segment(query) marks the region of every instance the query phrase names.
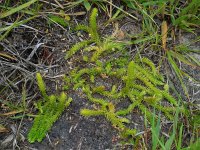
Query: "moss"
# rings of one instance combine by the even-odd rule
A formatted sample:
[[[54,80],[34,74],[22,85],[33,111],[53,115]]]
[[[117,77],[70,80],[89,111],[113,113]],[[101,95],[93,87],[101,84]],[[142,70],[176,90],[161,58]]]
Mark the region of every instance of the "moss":
[[[123,67],[119,68],[113,67],[110,63],[97,61],[97,66],[90,68],[84,68],[80,70],[75,73],[73,72],[72,82],[74,82],[74,86],[77,86],[77,84],[82,84],[79,86],[85,94],[90,102],[99,105],[98,109],[93,110],[85,108],[81,110],[81,114],[88,117],[100,115],[104,116],[109,121],[118,129],[121,134],[126,134],[126,132],[134,130],[129,128],[125,125],[130,122],[125,117],[121,117],[132,113],[137,107],[142,113],[146,115],[150,121],[152,115],[150,107],[151,107],[163,112],[167,118],[172,119],[173,114],[177,105],[176,100],[168,93],[169,87],[163,82],[163,78],[155,69],[155,67],[151,61],[147,59],[141,59],[148,63],[148,65],[143,65],[142,66],[143,62],[137,62],[131,61],[127,67]],[[102,78],[102,73],[108,78],[116,77],[123,85],[119,90],[117,85],[112,85],[110,91],[106,89],[105,85],[95,85],[96,78]],[[128,98],[131,103],[127,108],[116,108],[116,104],[125,98]],[[166,107],[161,105],[161,100],[167,100],[171,105],[171,107]],[[96,98],[95,94],[101,95],[102,98]],[[120,71],[120,76],[116,74]],[[92,80],[90,79],[92,75]]]
[[[137,108],[140,112],[146,116],[149,121],[151,121],[152,112],[150,108],[154,108],[162,112],[171,120],[176,107],[178,105],[176,100],[169,92],[169,86],[164,81],[163,76],[157,71],[153,62],[147,58],[143,58],[140,60],[134,60],[130,61],[130,58],[125,48],[123,43],[116,42],[114,39],[108,37],[104,39],[101,39],[97,31],[96,16],[97,18],[97,9],[93,9],[92,13],[89,20],[89,26],[81,25],[76,26],[76,30],[82,30],[90,33],[91,39],[83,41],[76,44],[67,52],[67,59],[76,55],[76,52],[81,49],[88,52],[87,55],[83,55],[85,62],[85,68],[76,68],[69,73],[69,78],[63,78],[67,85],[64,85],[66,90],[70,89],[82,91],[89,101],[88,103],[97,105],[97,109],[90,109],[84,108],[80,110],[80,114],[86,117],[102,115],[115,127],[118,129],[122,137],[129,137],[133,138],[136,132],[137,131],[126,126],[131,122],[125,117],[130,114]],[[38,129],[43,138],[47,131],[41,126],[41,132],[38,128],[40,120],[42,120],[42,124],[47,124],[46,129],[49,130],[52,124],[59,116],[65,107],[60,106],[65,102],[62,97],[53,96],[47,96],[44,84],[39,74],[37,75],[39,87],[43,95],[47,101],[46,103],[40,103],[40,113],[35,119],[35,124],[30,134],[30,142],[37,140],[33,134]],[[117,52],[120,56],[117,58],[109,58],[109,60],[101,59],[104,54],[108,54],[112,52]],[[125,108],[118,108],[118,103],[123,100],[128,100],[130,104]],[[112,79],[112,78],[116,79],[118,83],[111,85],[107,89],[106,84],[112,84],[113,82],[107,83],[107,79]],[[163,100],[167,101],[172,106],[166,107],[161,105]],[[96,83],[97,79],[103,80],[102,85]],[[88,53],[92,53],[91,57],[88,56]],[[95,43],[92,47],[90,43]],[[51,114],[52,118],[48,116]],[[40,141],[41,137],[37,139]]]
[[[53,124],[60,116],[66,107],[68,107],[72,100],[71,98],[67,98],[66,94],[63,91],[60,95],[60,96],[53,95],[47,96],[46,91],[45,85],[40,74],[38,72],[37,75],[38,85],[41,92],[44,97],[45,101],[39,101],[37,107],[40,110],[36,117],[35,117],[33,125],[31,128],[31,129],[28,134],[28,139],[30,143],[32,143],[36,141],[41,142],[43,138],[44,138],[46,134],[51,128]]]
[[[83,25],[76,25],[78,26],[74,29],[77,30],[81,30],[87,32],[89,35],[90,39],[79,42],[73,46],[71,47],[73,48],[69,49],[66,55],[66,59],[68,59],[70,58],[77,52],[81,49],[83,49],[83,51],[92,52],[93,52],[91,57],[90,60],[91,62],[95,62],[98,61],[98,58],[105,53],[110,53],[114,52],[118,50],[122,50],[125,46],[125,43],[114,41],[113,41],[111,37],[106,37],[108,38],[101,39],[99,34],[98,33],[97,23],[96,19],[98,12],[98,11],[95,7],[92,11],[92,12],[89,19],[89,26]],[[83,60],[84,60],[88,61],[84,55]],[[89,44],[93,43],[96,44],[92,46]]]

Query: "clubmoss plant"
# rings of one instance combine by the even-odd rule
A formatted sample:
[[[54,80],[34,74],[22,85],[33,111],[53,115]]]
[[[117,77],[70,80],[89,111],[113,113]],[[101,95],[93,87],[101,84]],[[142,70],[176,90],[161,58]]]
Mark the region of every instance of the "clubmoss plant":
[[[30,143],[32,143],[36,141],[41,142],[43,138],[44,138],[46,134],[51,128],[53,124],[60,116],[64,110],[65,108],[69,106],[72,100],[71,98],[67,98],[66,94],[63,92],[59,95],[61,96],[52,95],[48,96],[46,93],[46,87],[43,81],[40,73],[37,73],[37,77],[38,85],[44,99],[42,100],[44,101],[39,101],[36,105],[39,111],[38,115],[35,117],[33,125],[30,131],[29,130],[28,139]]]
[[[102,105],[102,107],[98,110],[83,109],[80,111],[81,115],[88,117],[93,116],[98,116],[100,115],[105,116],[106,119],[111,122],[111,123],[114,127],[118,129],[123,136],[124,137],[132,136],[134,137],[136,133],[136,129],[131,129],[127,128],[125,124],[130,123],[130,121],[126,118],[118,116],[115,112],[115,106],[111,103],[106,104],[108,105]]]
[[[108,64],[107,62],[103,63],[98,61],[96,63],[96,67],[89,68],[85,68],[75,71],[73,70],[71,74],[71,80],[70,82],[74,90],[78,89],[82,91],[91,103],[93,103],[98,106],[95,110],[85,108],[81,109],[80,113],[86,117],[102,115],[114,126],[118,129],[121,135],[125,135],[130,136],[130,133],[135,133],[136,132],[128,132],[136,129],[130,129],[125,125],[131,122],[125,117],[129,114],[136,108],[140,110],[144,115],[146,113],[147,119],[151,120],[152,113],[151,112],[151,108],[154,108],[162,112],[167,118],[172,119],[177,105],[177,101],[174,97],[170,95],[168,85],[164,83],[164,79],[158,72],[154,64],[147,58],[143,58],[135,62],[134,61],[130,61],[127,67],[122,66],[117,68],[113,66]],[[104,85],[96,85],[96,79],[100,78],[104,79],[105,78],[117,78],[117,80],[122,82],[124,86],[118,89],[116,84],[112,86],[109,92]],[[127,99],[128,98],[130,103],[127,108],[116,108],[116,105],[123,99]],[[168,101],[170,106],[162,106],[162,100]],[[184,112],[184,108],[180,107],[180,111]],[[116,73],[121,72],[120,76]],[[101,95],[100,98],[95,95]],[[132,134],[131,137],[135,136]]]
[[[195,81],[189,74],[180,67],[180,62],[187,65],[198,69],[200,65],[198,60],[193,56],[194,52],[199,54],[199,50],[191,50],[189,45],[180,44],[182,45],[177,44],[178,38],[176,31],[179,30],[179,32],[184,31],[190,32],[196,34],[195,30],[200,27],[200,17],[199,13],[200,3],[196,0],[191,1],[187,0],[183,2],[179,0],[173,0],[167,1],[163,0],[159,1],[149,1],[137,0],[139,1],[133,0],[122,0],[128,7],[137,11],[143,16],[142,23],[143,30],[141,34],[135,35],[130,35],[135,39],[133,42],[134,44],[138,44],[139,50],[143,51],[143,50],[147,43],[154,49],[160,50],[164,50],[163,54],[172,69],[172,72],[175,73],[188,99],[189,99],[188,89],[187,89],[183,79],[184,78]],[[160,20],[160,24],[154,20]],[[171,41],[168,39],[172,39]],[[160,60],[161,62],[164,60]]]
[[[84,40],[76,44],[70,49],[69,50],[66,55],[66,59],[68,59],[72,57],[72,55],[73,55],[81,49],[82,49],[87,52],[94,51],[91,57],[90,61],[93,62],[97,61],[100,56],[104,53],[109,53],[113,52],[117,50],[122,50],[122,49],[125,45],[125,44],[121,42],[117,42],[111,39],[113,38],[109,37],[108,37],[104,39],[101,39],[98,32],[96,17],[97,17],[98,11],[96,8],[94,8],[89,19],[89,26],[83,25],[76,25],[78,26],[74,29],[76,30],[80,30],[84,31],[88,33],[90,37],[90,39]],[[92,43],[96,44],[92,46],[91,45]]]

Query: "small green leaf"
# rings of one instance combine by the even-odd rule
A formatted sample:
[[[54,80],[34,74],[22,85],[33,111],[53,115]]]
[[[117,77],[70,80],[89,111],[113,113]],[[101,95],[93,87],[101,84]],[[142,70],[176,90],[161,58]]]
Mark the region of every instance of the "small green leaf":
[[[64,27],[67,27],[68,25],[68,21],[65,19],[61,17],[54,15],[49,15],[49,18],[50,22],[58,23],[60,25]]]
[[[88,12],[91,8],[91,7],[90,3],[86,0],[84,0],[84,6],[87,10]]]

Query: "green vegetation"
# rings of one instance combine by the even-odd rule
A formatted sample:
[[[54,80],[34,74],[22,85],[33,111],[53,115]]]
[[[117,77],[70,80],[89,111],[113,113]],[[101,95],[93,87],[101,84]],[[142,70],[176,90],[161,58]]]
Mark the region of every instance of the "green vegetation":
[[[4,5],[0,5],[0,8],[3,8],[7,10],[3,12],[1,12],[0,17],[0,19],[8,17],[16,13],[21,12],[31,14],[32,16],[26,19],[22,20],[21,19],[20,21],[21,17],[18,17],[15,21],[15,22],[10,25],[0,27],[0,33],[2,32],[6,32],[2,35],[0,35],[0,41],[4,39],[9,33],[10,31],[16,27],[17,27],[24,24],[33,19],[37,17],[38,17],[36,13],[32,11],[23,11],[23,9],[27,8],[32,4],[36,3],[38,1],[36,0],[32,0],[28,2],[20,5],[16,7],[11,7],[7,6],[7,4],[5,1]]]
[[[46,134],[51,128],[53,124],[60,116],[65,109],[65,108],[69,106],[72,100],[71,98],[68,98],[68,101],[66,95],[64,92],[59,95],[61,96],[50,95],[49,97],[46,93],[46,87],[42,79],[42,77],[40,73],[37,73],[37,77],[38,85],[43,97],[43,100],[40,101],[35,105],[36,107],[39,111],[38,115],[35,117],[33,125],[30,131],[29,130],[28,139],[30,143],[32,143],[36,141],[41,142],[43,138],[44,138]]]
[[[73,55],[79,50],[80,50],[82,47],[84,51],[95,51],[91,57],[91,62],[97,61],[101,54],[107,52],[107,53],[116,51],[117,50],[121,49],[124,47],[124,43],[116,42],[111,39],[111,37],[106,38],[103,40],[101,40],[97,30],[97,25],[96,21],[97,13],[98,10],[95,7],[92,11],[89,21],[89,26],[83,25],[79,25],[74,29],[77,30],[82,30],[89,33],[90,39],[82,41],[76,44],[67,52],[66,59],[70,58]],[[92,46],[89,44],[94,43],[97,45]],[[85,58],[87,57],[86,55]]]
[[[128,7],[135,9],[141,13],[143,17],[142,21],[142,25],[143,31],[141,36],[137,34],[137,36],[133,35],[133,38],[138,38],[132,43],[141,45],[141,52],[146,43],[150,44],[153,49],[164,50],[164,55],[179,80],[184,91],[188,98],[188,92],[186,87],[182,79],[186,77],[193,81],[191,76],[186,73],[185,71],[181,70],[179,66],[178,61],[189,66],[196,67],[198,68],[200,66],[199,61],[192,54],[198,53],[199,55],[200,50],[191,50],[188,45],[183,43],[181,44],[174,44],[172,48],[167,45],[167,39],[172,37],[172,44],[177,37],[175,31],[178,28],[190,32],[194,33],[193,31],[196,27],[200,28],[200,19],[199,12],[200,5],[197,0],[187,1],[184,2],[184,8],[181,4],[181,1],[177,0],[167,1],[168,0],[154,1],[149,1],[147,2],[142,0],[138,1],[132,0],[124,0]],[[158,19],[162,22],[160,26],[153,20]],[[177,11],[178,8],[181,11]],[[198,37],[196,42],[199,40]],[[169,72],[170,74],[173,72]],[[151,41],[149,42],[146,41]]]
[[[148,107],[144,104],[147,104],[158,109],[164,113],[168,118],[172,119],[172,114],[175,110],[175,106],[177,106],[177,101],[168,93],[168,89],[161,90],[155,86],[163,86],[162,77],[154,71],[154,75],[152,74],[151,69],[147,68],[147,70],[139,66],[143,64],[138,65],[132,61],[128,64],[128,68],[123,71],[123,76],[119,77],[120,80],[124,82],[125,86],[119,91],[116,90],[116,85],[113,85],[111,91],[106,91],[104,86],[97,86],[84,82],[89,80],[81,78],[80,72],[82,76],[86,74],[92,78],[94,72],[96,73],[94,78],[99,77],[96,75],[106,74],[106,76],[117,76],[119,75],[116,73],[122,69],[111,68],[113,69],[107,74],[105,69],[99,67],[87,69],[83,69],[74,74],[72,81],[75,83],[75,89],[82,88],[82,91],[86,94],[88,99],[93,103],[100,105],[100,110],[94,110],[82,109],[81,114],[85,116],[91,116],[102,115],[106,117],[113,125],[119,128],[119,130],[128,135],[129,131],[134,129],[127,129],[124,124],[131,122],[126,118],[122,117],[131,113],[135,108],[139,108],[144,115],[145,113],[148,115],[148,119],[151,119],[152,114]],[[128,97],[131,104],[127,108],[121,109],[117,108],[118,111],[115,111],[116,109],[117,102],[120,102],[121,99],[124,99]],[[164,99],[167,99],[173,107],[163,107],[159,102]],[[98,93],[106,98],[103,99],[99,99],[92,96]],[[143,59],[151,63],[147,58]],[[90,70],[97,70],[100,72],[94,71]],[[83,81],[80,85],[79,81]],[[128,130],[127,133],[124,131]],[[130,134],[135,133],[134,131]],[[152,66],[153,68],[156,66]]]
[[[153,150],[160,149],[166,150],[175,149],[182,150],[199,149],[200,145],[199,138],[200,118],[199,106],[191,100],[191,96],[189,90],[185,81],[188,80],[199,86],[200,81],[191,75],[190,69],[199,70],[200,66],[200,62],[198,58],[200,54],[200,50],[192,49],[192,45],[197,44],[200,40],[197,32],[200,27],[200,4],[198,0],[161,0],[157,1],[131,0],[114,1],[110,0],[81,0],[71,1],[67,3],[57,1],[50,4],[53,9],[46,8],[47,2],[35,0],[14,2],[7,0],[0,5],[0,42],[4,42],[0,47],[0,60],[3,58],[0,69],[9,71],[1,78],[6,84],[0,84],[0,94],[4,96],[7,90],[16,91],[17,83],[22,81],[23,76],[27,76],[28,81],[34,82],[34,79],[30,80],[30,72],[26,70],[34,66],[32,74],[36,74],[36,79],[42,98],[37,101],[34,106],[38,112],[34,119],[33,125],[28,134],[28,140],[30,143],[41,142],[54,123],[61,115],[64,110],[73,102],[71,98],[67,98],[67,94],[73,92],[82,94],[87,100],[87,106],[83,106],[80,110],[80,115],[87,117],[103,116],[119,133],[122,144],[131,144],[136,148],[139,144],[141,149],[149,148]],[[52,62],[50,62],[48,67],[40,65],[41,61],[34,63],[26,58],[22,58],[19,53],[11,50],[4,46],[9,36],[15,28],[22,27],[31,22],[37,21],[37,19],[44,19],[45,25],[50,28],[45,29],[45,34],[54,27],[60,28],[68,32],[67,28],[71,29],[68,34],[77,33],[79,41],[72,45],[66,52],[65,58],[68,64],[68,68],[63,79],[64,84],[58,86],[62,88],[61,95],[54,94],[48,95],[45,84],[40,73],[35,73],[44,68],[51,68]],[[0,102],[6,106],[17,114],[23,113],[23,115],[11,117],[13,119],[22,119],[27,116],[33,116],[31,111],[26,103],[25,87],[23,89],[21,100],[23,104],[17,105],[0,97]],[[126,32],[118,28],[121,20],[127,18],[132,20],[131,24],[138,25],[141,30],[138,33]],[[143,135],[138,134],[139,131],[131,126],[135,122],[131,118],[135,111],[138,116],[143,116],[145,130]],[[88,25],[74,21],[71,17],[89,13]],[[196,38],[187,43],[181,40],[182,33],[188,33],[193,34]],[[40,57],[43,53],[35,52],[50,48],[50,46],[43,47],[38,50],[37,45],[34,49],[29,56],[34,53],[34,57]],[[114,26],[113,34],[102,35],[103,30],[110,24]],[[17,77],[12,77],[4,78],[9,74],[13,74],[12,70],[3,67],[10,63],[9,67],[16,66],[13,70],[17,71]],[[170,123],[168,133],[163,134],[162,127],[164,119]],[[98,16],[105,13],[105,19],[107,19],[101,27],[98,26]],[[186,136],[183,135],[187,132],[191,132],[189,142],[185,140]],[[176,92],[174,81],[183,88]],[[70,10],[75,10],[80,7],[80,12],[66,13]],[[0,129],[6,130],[5,125],[0,122]],[[26,27],[39,32],[39,30],[26,25]],[[46,59],[52,57],[48,55]],[[147,136],[149,131],[151,136]],[[151,140],[151,144],[146,142]],[[124,107],[121,103],[125,103]]]
[[[136,132],[135,129],[129,129],[124,125],[130,123],[129,119],[122,117],[131,113],[135,108],[139,108],[143,114],[146,114],[149,121],[151,120],[152,112],[151,114],[150,107],[155,108],[163,112],[169,119],[173,119],[173,115],[178,105],[176,99],[169,94],[169,90],[168,85],[164,83],[163,77],[158,73],[154,64],[149,59],[145,58],[136,62],[131,61],[127,64],[126,60],[123,64],[123,57],[118,59],[118,61],[121,61],[121,66],[116,68],[111,64],[106,66],[105,64],[98,60],[92,58],[96,58],[96,53],[94,52],[89,63],[93,62],[96,67],[84,68],[80,70],[74,70],[70,73],[71,81],[67,81],[67,84],[71,84],[73,89],[82,89],[90,102],[100,105],[97,109],[93,110],[87,109],[82,109],[81,114],[85,116],[93,116],[102,115],[106,117],[112,124],[114,126],[118,128],[120,132],[128,136],[132,136],[133,137]],[[98,86],[95,85],[95,80],[101,77],[102,74],[110,78],[116,78],[122,82],[126,85],[120,89],[122,90],[116,90],[118,85],[113,85],[111,91],[105,91],[106,87],[104,85]],[[91,42],[94,42],[97,46],[99,43],[99,36],[96,31],[96,17],[97,11],[98,10],[94,9],[90,18],[90,28],[82,25],[77,27],[89,32],[91,37]],[[80,48],[86,49],[82,45],[82,41],[71,48],[67,53],[68,58],[72,57],[76,51],[82,49]],[[119,100],[128,98],[131,103],[127,108],[120,109],[115,106]],[[163,107],[161,103],[164,99],[168,101],[171,107]],[[105,99],[100,99],[95,97],[96,93],[102,95]],[[184,113],[184,107],[178,106],[182,113]],[[111,41],[110,44],[113,44],[113,48],[115,45],[115,41]],[[120,50],[126,51],[125,47]],[[103,55],[104,50],[100,53]],[[125,69],[126,64],[129,66]],[[95,46],[91,46],[88,48],[92,48]],[[99,50],[98,46],[95,50]],[[135,132],[129,132],[133,130]]]

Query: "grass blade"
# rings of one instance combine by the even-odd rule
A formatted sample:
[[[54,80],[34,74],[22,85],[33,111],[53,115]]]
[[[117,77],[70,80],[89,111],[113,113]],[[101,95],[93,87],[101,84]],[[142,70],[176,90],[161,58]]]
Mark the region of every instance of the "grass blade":
[[[177,146],[177,150],[181,150],[182,141],[183,129],[183,124],[182,124],[179,131],[179,137]]]
[[[186,56],[190,57],[188,58],[182,54],[178,53],[179,52],[169,51],[169,54],[170,52],[172,56],[173,56],[185,64],[195,67],[197,67],[196,63],[197,64],[199,65],[197,60],[194,59],[196,58],[194,58],[190,55],[189,54]]]
[[[185,93],[187,97],[189,97],[187,89],[184,83],[183,82],[182,78],[183,78],[182,74],[183,74],[182,70],[180,70],[175,62],[172,58],[172,56],[169,52],[168,50],[167,53],[168,60],[174,71],[178,78]]]
[[[152,150],[156,150],[159,140],[158,142],[157,137],[161,136],[159,135],[160,133],[160,115],[159,117],[156,126],[155,123],[155,119],[156,121],[155,116],[155,109],[154,111],[152,121],[152,126],[151,130],[153,130],[152,133]]]
[[[32,0],[19,6],[8,11],[1,14],[0,18],[4,18],[13,14],[29,6],[37,1],[38,0]]]
[[[2,35],[0,35],[0,41],[4,39],[12,29],[26,23],[27,22],[39,16],[34,16],[32,17],[31,17],[27,19],[21,21],[17,21],[20,19],[18,19],[11,25],[7,27],[0,28],[0,32],[3,31],[7,31]]]

